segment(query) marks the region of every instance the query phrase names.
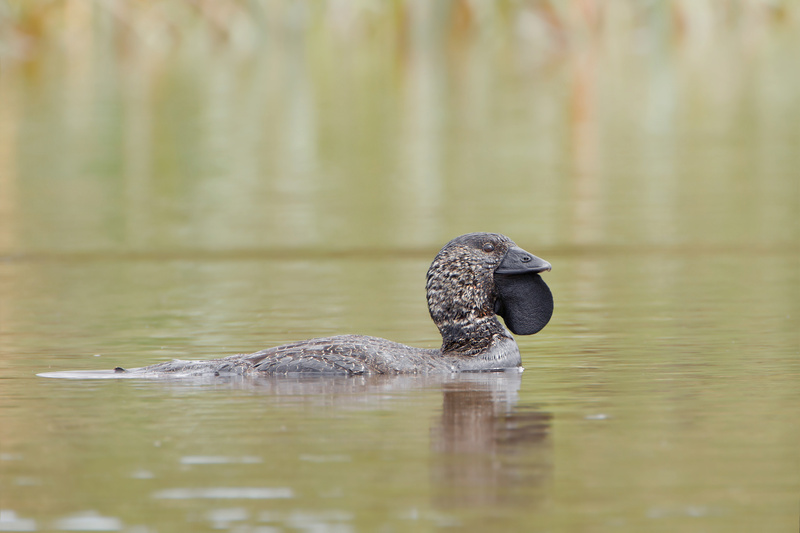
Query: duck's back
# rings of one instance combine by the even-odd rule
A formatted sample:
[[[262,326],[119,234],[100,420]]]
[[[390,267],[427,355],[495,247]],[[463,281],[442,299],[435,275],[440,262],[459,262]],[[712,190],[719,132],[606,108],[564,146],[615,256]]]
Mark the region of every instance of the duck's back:
[[[314,372],[340,374],[371,374],[427,372],[446,369],[446,363],[442,358],[439,350],[417,348],[376,337],[357,335],[342,335],[331,337],[314,339],[292,343],[246,355],[242,358],[253,364],[253,370],[257,372],[276,374],[303,372]]]
[[[348,374],[424,373],[448,371],[450,366],[439,350],[417,348],[375,337],[356,335],[343,335],[296,342],[248,354],[239,354],[219,359],[198,361],[175,360],[146,367],[131,369],[124,372],[148,374],[195,375],[210,374],[292,374],[297,373]]]

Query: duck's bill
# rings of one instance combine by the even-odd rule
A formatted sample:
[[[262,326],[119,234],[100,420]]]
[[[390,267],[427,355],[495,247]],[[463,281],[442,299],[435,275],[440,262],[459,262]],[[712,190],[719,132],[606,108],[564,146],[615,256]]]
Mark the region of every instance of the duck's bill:
[[[495,274],[501,274],[505,275],[518,274],[539,273],[552,270],[550,263],[516,246],[512,246],[507,252],[499,266],[495,269]]]
[[[540,272],[551,270],[551,264],[517,247],[512,247],[496,270],[494,277],[497,294],[495,312],[504,319],[506,325],[511,332],[518,335],[529,335],[537,333],[546,326],[553,314],[554,305],[551,291],[539,275]]]

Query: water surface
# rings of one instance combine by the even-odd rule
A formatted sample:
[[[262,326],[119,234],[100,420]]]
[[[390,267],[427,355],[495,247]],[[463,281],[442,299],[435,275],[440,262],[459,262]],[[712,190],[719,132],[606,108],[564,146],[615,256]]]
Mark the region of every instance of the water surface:
[[[0,530],[207,531],[704,531],[796,531],[800,498],[800,175],[800,77],[796,68],[797,32],[746,26],[702,40],[698,33],[660,32],[657,18],[638,32],[613,31],[556,45],[531,30],[539,24],[518,11],[496,12],[495,30],[463,32],[458,12],[415,17],[409,2],[409,17],[360,26],[337,11],[290,14],[260,40],[247,40],[252,27],[240,19],[241,40],[218,40],[218,33],[197,31],[170,49],[155,29],[148,46],[130,46],[130,33],[145,17],[120,27],[105,11],[71,12],[73,25],[90,16],[91,38],[63,50],[46,42],[0,72]],[[536,336],[519,338],[525,372],[432,377],[362,377],[346,379],[56,380],[35,377],[40,372],[141,366],[174,358],[207,358],[252,351],[299,339],[346,333],[374,335],[423,347],[436,347],[440,338],[425,309],[424,276],[431,258],[446,241],[469,231],[499,231],[554,265],[545,276],[557,304],[551,324]]]

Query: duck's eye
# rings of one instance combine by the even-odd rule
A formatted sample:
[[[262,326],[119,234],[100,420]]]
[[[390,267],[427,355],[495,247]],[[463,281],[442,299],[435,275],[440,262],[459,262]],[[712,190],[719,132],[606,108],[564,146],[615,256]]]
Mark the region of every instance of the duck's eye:
[[[483,251],[489,253],[493,251],[494,251],[494,245],[490,243],[487,243],[483,245]]]

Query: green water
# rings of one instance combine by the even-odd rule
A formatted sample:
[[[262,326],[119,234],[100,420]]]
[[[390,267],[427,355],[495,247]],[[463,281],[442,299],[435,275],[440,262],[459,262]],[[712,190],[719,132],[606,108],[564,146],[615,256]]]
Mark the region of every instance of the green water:
[[[33,63],[0,70],[0,530],[211,531],[254,532],[299,531],[796,531],[800,513],[800,85],[794,36],[777,35],[748,50],[722,42],[633,53],[609,45],[539,64],[517,49],[463,45],[437,55],[413,46],[395,56],[383,37],[358,47],[321,38],[287,39],[255,56],[199,45],[165,57],[131,53],[122,61],[98,45],[88,61],[50,51]],[[344,333],[374,335],[429,348],[440,341],[425,307],[424,274],[440,245],[469,231],[500,231],[554,266],[546,275],[557,309],[549,326],[533,337],[518,337],[525,368],[523,374],[302,380],[76,381],[37,378],[38,372],[140,366],[173,358],[204,358],[247,352],[293,340]]]

